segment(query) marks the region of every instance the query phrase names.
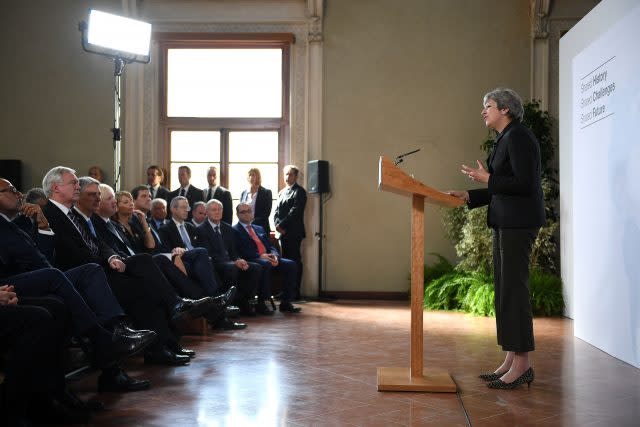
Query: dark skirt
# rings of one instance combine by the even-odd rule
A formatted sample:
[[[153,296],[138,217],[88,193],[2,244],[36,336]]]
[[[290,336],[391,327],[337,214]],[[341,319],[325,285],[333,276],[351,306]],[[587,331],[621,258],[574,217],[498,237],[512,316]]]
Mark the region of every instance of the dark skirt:
[[[528,229],[511,229],[503,228],[493,230],[493,253],[497,339],[504,351],[523,352],[529,352],[535,350],[533,331],[532,311],[529,292],[529,266],[532,247],[540,228]]]

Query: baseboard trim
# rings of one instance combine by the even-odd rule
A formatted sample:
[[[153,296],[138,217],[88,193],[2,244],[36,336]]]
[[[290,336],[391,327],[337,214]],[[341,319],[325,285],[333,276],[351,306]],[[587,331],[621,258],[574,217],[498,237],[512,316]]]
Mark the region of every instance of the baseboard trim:
[[[385,292],[363,291],[321,291],[320,297],[341,299],[366,300],[408,300],[409,296],[408,292]]]

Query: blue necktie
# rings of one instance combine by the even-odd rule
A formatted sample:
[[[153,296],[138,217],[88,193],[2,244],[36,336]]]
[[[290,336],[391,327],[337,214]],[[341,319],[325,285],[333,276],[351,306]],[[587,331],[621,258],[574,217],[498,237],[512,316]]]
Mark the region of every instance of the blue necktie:
[[[179,226],[181,236],[185,245],[188,250],[192,250],[194,248],[193,247],[190,240],[185,228],[184,223]]]
[[[89,229],[91,233],[94,237],[97,237],[95,229],[93,224],[91,220],[90,219],[86,219],[88,220],[86,221]]]

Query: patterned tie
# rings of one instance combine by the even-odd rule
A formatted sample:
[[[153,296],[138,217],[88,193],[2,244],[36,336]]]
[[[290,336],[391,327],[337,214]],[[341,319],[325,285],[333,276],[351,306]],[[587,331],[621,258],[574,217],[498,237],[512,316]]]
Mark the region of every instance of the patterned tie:
[[[257,247],[259,255],[266,253],[266,249],[264,245],[260,239],[255,232],[252,226],[248,225],[246,228],[249,234],[255,243]]]
[[[112,222],[108,220],[107,224],[107,227],[112,234],[113,234],[124,244],[128,251],[131,256],[135,255],[135,253],[124,241],[118,232],[116,228]]]
[[[183,188],[181,188],[179,195],[184,197],[185,195],[185,189]]]
[[[183,241],[184,242],[187,249],[190,250],[195,249],[192,245],[185,227],[182,223],[179,227],[181,236]]]
[[[92,255],[97,256],[99,252],[99,248],[93,240],[90,234],[87,230],[83,224],[79,214],[78,215],[73,208],[68,211],[68,216],[78,230],[84,242],[87,246],[92,254]]]

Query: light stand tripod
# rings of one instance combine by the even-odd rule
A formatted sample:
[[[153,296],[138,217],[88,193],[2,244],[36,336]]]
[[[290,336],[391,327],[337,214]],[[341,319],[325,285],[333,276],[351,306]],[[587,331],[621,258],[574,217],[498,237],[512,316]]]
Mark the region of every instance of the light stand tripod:
[[[111,130],[113,135],[114,163],[114,187],[115,191],[120,191],[121,162],[121,130],[120,126],[121,106],[121,100],[120,96],[121,90],[121,79],[126,63],[122,58],[113,58],[114,62],[114,126]]]

